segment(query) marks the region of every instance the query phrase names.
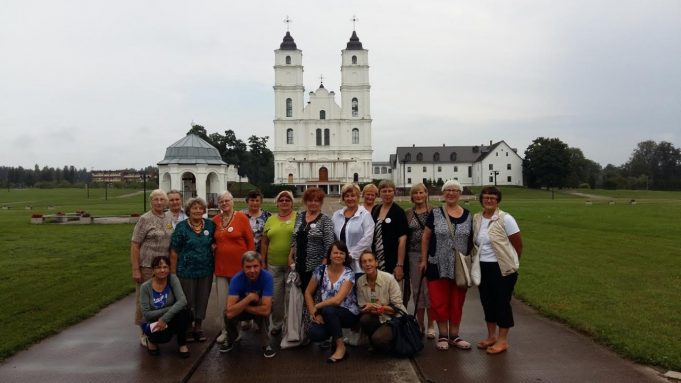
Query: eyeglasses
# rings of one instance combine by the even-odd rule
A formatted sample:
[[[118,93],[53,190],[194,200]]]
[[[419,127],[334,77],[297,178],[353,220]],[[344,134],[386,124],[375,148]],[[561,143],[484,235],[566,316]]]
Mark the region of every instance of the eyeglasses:
[[[496,201],[497,199],[497,197],[495,196],[484,196],[483,195],[482,200],[491,201]]]

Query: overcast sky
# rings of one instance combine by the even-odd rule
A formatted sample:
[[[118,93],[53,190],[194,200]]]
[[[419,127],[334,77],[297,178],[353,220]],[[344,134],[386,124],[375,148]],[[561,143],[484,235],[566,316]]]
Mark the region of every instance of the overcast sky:
[[[340,103],[340,54],[352,32],[352,15],[358,16],[357,34],[369,53],[374,161],[386,161],[397,145],[472,145],[504,140],[522,154],[535,137],[557,137],[603,165],[625,163],[637,143],[647,139],[668,141],[681,147],[681,0],[603,0],[487,1],[483,0],[359,1],[177,1],[3,0],[0,6],[0,166],[71,166],[100,169],[139,168],[162,161],[166,147],[184,136],[192,122],[205,126],[209,133],[232,129],[244,142],[250,135],[273,136],[273,50],[278,48],[287,29],[282,20],[288,15],[294,20],[289,29],[303,55],[306,93],[317,89],[321,73],[327,89],[336,91],[336,101]]]

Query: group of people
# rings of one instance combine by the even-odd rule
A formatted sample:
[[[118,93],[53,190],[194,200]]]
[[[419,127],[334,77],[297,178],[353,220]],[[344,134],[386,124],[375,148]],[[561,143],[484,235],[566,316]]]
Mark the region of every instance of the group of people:
[[[479,198],[483,211],[474,215],[459,204],[462,188],[454,179],[443,185],[443,205],[433,209],[428,203],[428,191],[424,184],[413,185],[410,193],[413,206],[405,211],[394,201],[395,185],[389,180],[382,180],[378,186],[367,184],[362,191],[356,184],[346,184],[341,190],[342,208],[328,216],[322,212],[325,195],[320,188],[307,188],[302,197],[302,207],[298,212],[293,209],[294,196],[284,190],[275,197],[277,212],[271,214],[261,209],[262,195],[255,190],[246,197],[248,208],[241,212],[235,210],[232,196],[228,191],[218,197],[220,213],[211,219],[205,218],[206,204],[201,198],[191,198],[185,206],[186,219],[170,201],[180,193],[155,190],[150,196],[152,209],[141,217],[133,233],[131,252],[134,279],[138,284],[138,312],[136,320],[142,331],[142,342],[153,356],[158,354],[158,345],[176,336],[180,356],[189,356],[187,341],[206,341],[202,327],[212,283],[215,276],[218,301],[224,305],[224,330],[218,338],[221,352],[230,352],[238,342],[240,328],[258,326],[265,357],[275,357],[277,335],[296,333],[299,340],[308,340],[332,349],[327,362],[336,364],[349,356],[343,331],[366,335],[372,349],[389,352],[392,344],[391,317],[405,311],[409,299],[413,299],[422,335],[433,338],[437,349],[470,349],[472,345],[458,334],[467,288],[458,286],[455,279],[455,253],[480,256],[479,291],[489,335],[476,345],[493,355],[508,349],[508,333],[513,324],[510,300],[517,277],[522,241],[517,224],[512,216],[500,210],[501,192],[494,187],[483,187]]]

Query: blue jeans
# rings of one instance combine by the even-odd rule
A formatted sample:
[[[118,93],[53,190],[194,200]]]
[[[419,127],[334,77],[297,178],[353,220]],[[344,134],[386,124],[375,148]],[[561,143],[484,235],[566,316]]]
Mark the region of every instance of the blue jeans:
[[[329,337],[333,337],[333,341],[339,338],[342,338],[342,328],[350,328],[354,326],[358,320],[358,316],[354,314],[346,308],[338,306],[326,306],[321,309],[321,314],[325,323],[323,324],[312,323],[309,332],[310,339],[315,342],[321,342],[328,339]]]

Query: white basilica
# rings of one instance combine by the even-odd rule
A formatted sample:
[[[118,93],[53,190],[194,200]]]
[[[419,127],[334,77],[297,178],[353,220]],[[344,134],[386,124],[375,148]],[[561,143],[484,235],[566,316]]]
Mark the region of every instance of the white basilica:
[[[329,194],[338,194],[341,186],[349,182],[363,183],[372,181],[372,158],[370,96],[368,55],[354,30],[346,48],[342,50],[341,75],[341,105],[336,104],[335,92],[327,90],[322,83],[316,91],[310,93],[306,103],[304,94],[302,53],[288,31],[284,37],[279,49],[275,50],[275,81],[274,154],[275,175],[274,183],[295,185],[298,192],[317,185]]]

